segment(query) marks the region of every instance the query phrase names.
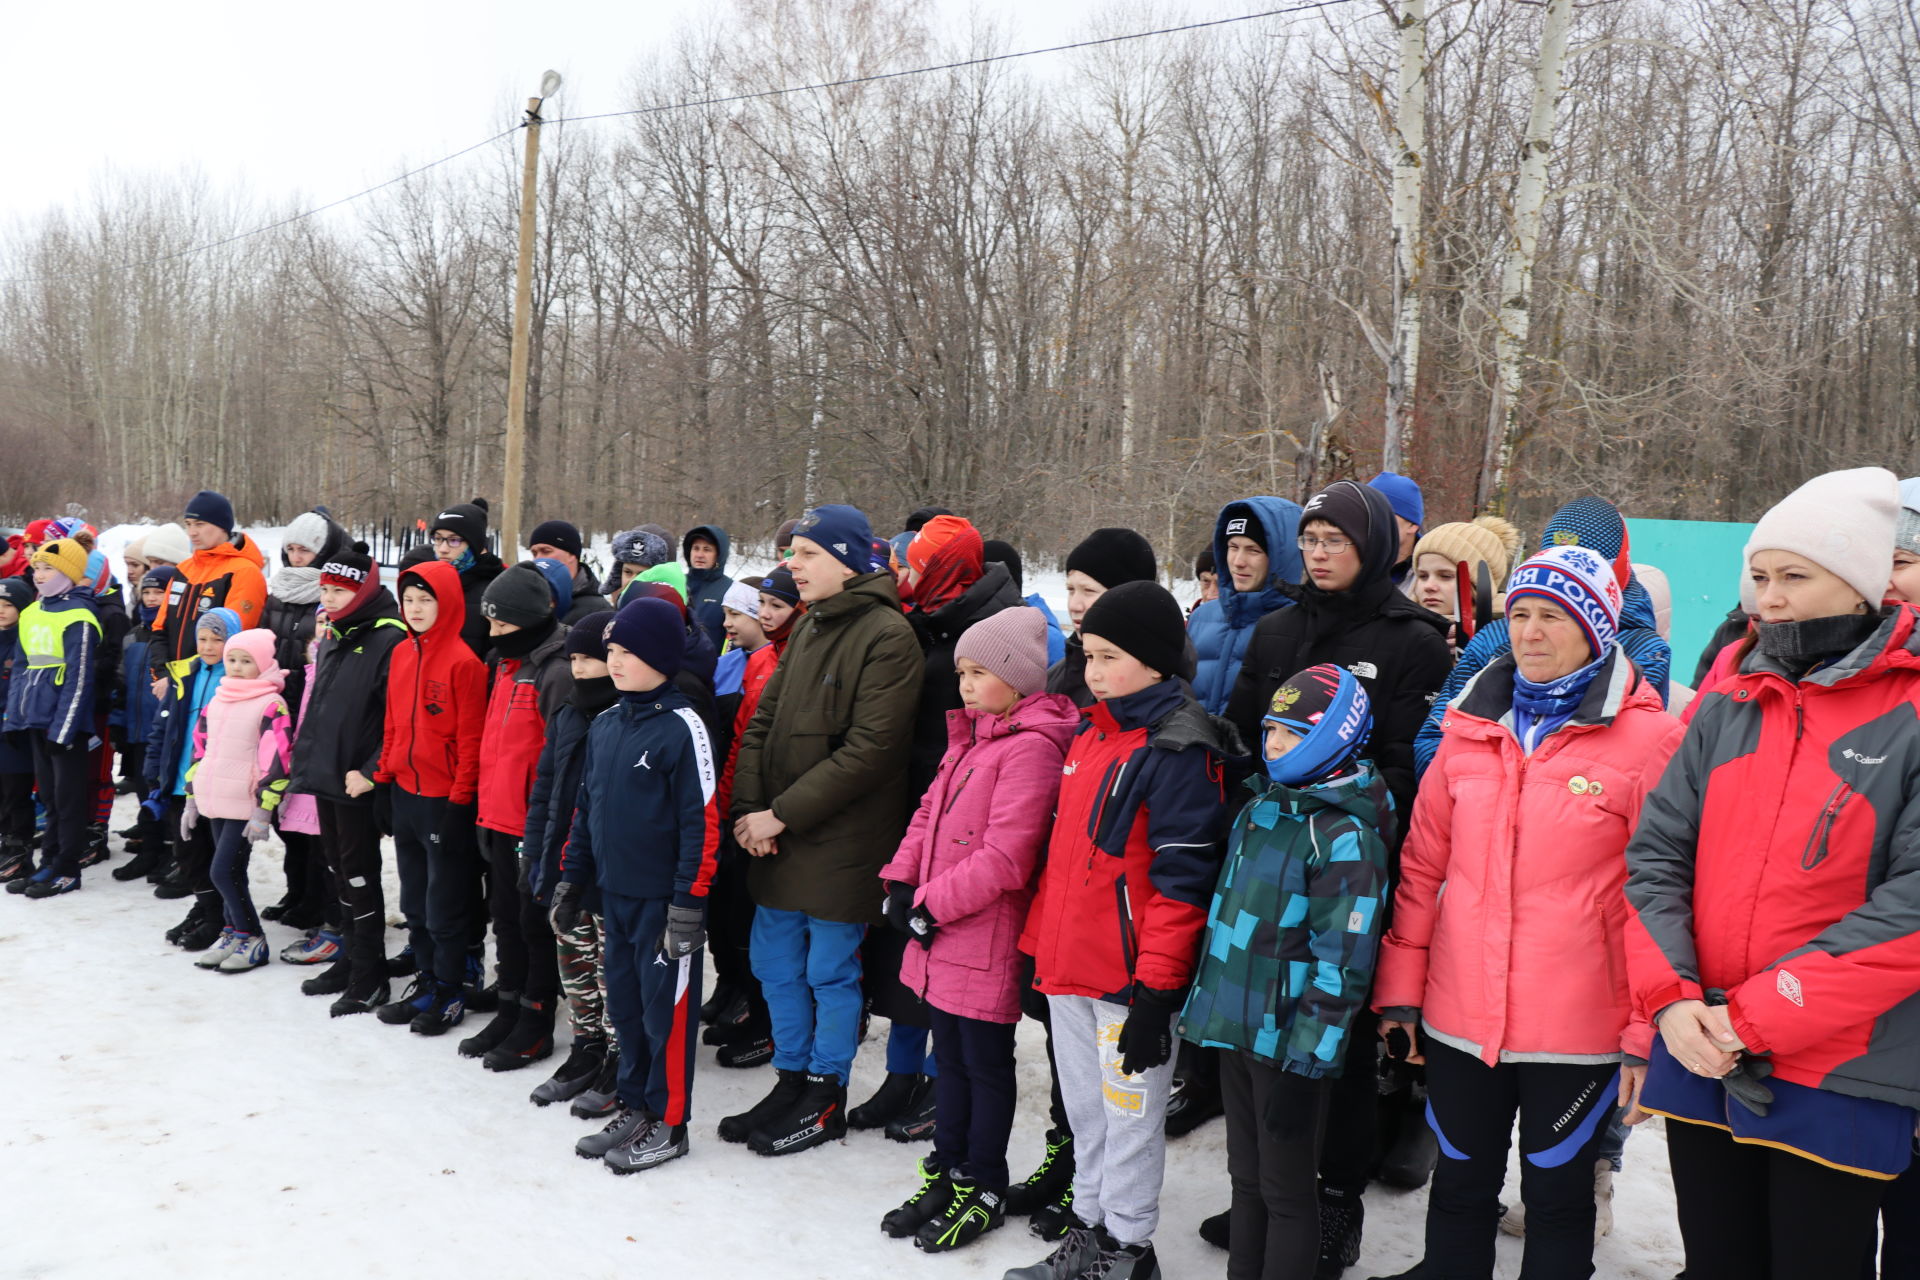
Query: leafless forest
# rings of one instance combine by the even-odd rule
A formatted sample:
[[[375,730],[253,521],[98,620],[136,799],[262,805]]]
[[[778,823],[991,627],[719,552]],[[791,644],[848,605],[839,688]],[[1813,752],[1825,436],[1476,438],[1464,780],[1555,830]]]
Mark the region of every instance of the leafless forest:
[[[714,519],[755,540],[811,499],[859,502],[888,533],[911,506],[937,499],[1042,556],[1098,523],[1133,523],[1175,556],[1196,548],[1219,502],[1248,491],[1285,493],[1378,466],[1391,414],[1434,512],[1452,519],[1489,500],[1531,519],[1573,492],[1601,492],[1635,515],[1747,520],[1803,476],[1838,465],[1920,466],[1920,0],[1347,0],[1318,10],[1014,61],[740,102],[547,126],[544,131],[529,414],[528,518],[562,514],[597,530]],[[520,134],[333,213],[187,253],[297,211],[251,194],[150,177],[12,231],[0,252],[0,512],[39,514],[77,498],[102,519],[171,515],[200,486],[225,489],[247,522],[279,522],[319,500],[353,520],[411,516],[500,487]],[[749,0],[634,70],[631,107],[724,97],[1006,52],[1004,34],[937,29],[911,0]],[[1135,6],[1101,12],[1089,38],[1179,24],[1179,12]],[[1502,313],[1524,317],[1510,404],[1497,403]],[[1423,18],[1425,77],[1407,76],[1409,14]],[[1566,47],[1557,82],[1541,76],[1557,11]],[[1538,243],[1520,264],[1512,246],[1531,210]],[[1545,180],[1527,191],[1528,138]],[[1417,376],[1388,377],[1407,351]]]

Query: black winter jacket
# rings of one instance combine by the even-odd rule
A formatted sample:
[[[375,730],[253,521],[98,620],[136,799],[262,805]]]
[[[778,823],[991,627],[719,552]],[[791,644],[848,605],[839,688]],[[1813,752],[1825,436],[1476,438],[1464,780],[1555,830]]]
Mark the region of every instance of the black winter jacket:
[[[488,621],[482,613],[482,597],[487,586],[504,571],[505,566],[497,555],[487,551],[476,551],[474,564],[459,576],[465,601],[466,618],[461,630],[461,637],[482,661],[489,660],[491,645]]]
[[[536,859],[530,880],[535,898],[543,906],[550,905],[553,887],[559,880],[560,856],[569,836],[583,769],[587,735],[594,717],[615,703],[619,695],[606,677],[591,690],[576,682],[574,696],[548,719],[546,739],[536,769],[536,776],[529,802],[522,847],[524,855]],[[591,879],[584,882],[583,909],[596,914],[601,910],[598,884]]]
[[[357,770],[370,780],[376,771],[382,746],[389,661],[392,650],[408,636],[392,594],[383,587],[360,611],[348,618],[332,621],[332,633],[322,639],[317,652],[312,696],[294,744],[289,792],[310,794],[336,803],[373,805],[373,793],[350,799],[345,792],[346,773]]]
[[[1393,797],[1402,832],[1416,792],[1413,741],[1453,663],[1446,637],[1448,622],[1400,593],[1389,576],[1398,540],[1389,505],[1367,498],[1376,536],[1363,542],[1363,566],[1359,580],[1346,592],[1327,592],[1312,586],[1289,586],[1297,605],[1266,615],[1254,628],[1225,714],[1251,747],[1262,742],[1261,723],[1273,695],[1286,678],[1309,666],[1330,663],[1352,671],[1370,696],[1374,723],[1366,755],[1376,763]],[[1378,495],[1371,487],[1357,486],[1367,495]],[[1310,508],[1302,523],[1314,518]]]

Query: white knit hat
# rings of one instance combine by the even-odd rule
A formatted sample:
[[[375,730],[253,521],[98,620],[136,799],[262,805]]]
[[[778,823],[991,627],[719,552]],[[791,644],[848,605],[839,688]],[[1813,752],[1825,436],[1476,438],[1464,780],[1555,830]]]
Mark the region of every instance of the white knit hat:
[[[1767,512],[1756,525],[1743,554],[1749,565],[1756,551],[1777,550],[1800,554],[1844,580],[1874,609],[1879,607],[1889,587],[1896,525],[1901,507],[1896,476],[1885,468],[1869,467],[1827,473],[1810,479]]]
[[[326,518],[315,512],[309,511],[298,516],[286,526],[282,538],[282,545],[295,544],[306,548],[317,555],[327,549],[329,527]]]
[[[740,581],[734,581],[728,588],[723,598],[723,608],[732,610],[757,619],[759,615],[759,591]]]
[[[180,525],[171,522],[157,527],[145,538],[144,554],[147,559],[164,561],[176,565],[184,562],[193,555],[193,548],[184,530]]]

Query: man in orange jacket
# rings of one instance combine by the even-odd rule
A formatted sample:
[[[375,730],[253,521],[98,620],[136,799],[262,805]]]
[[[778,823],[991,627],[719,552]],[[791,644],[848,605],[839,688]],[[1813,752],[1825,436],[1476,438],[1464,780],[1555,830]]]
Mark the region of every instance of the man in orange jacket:
[[[183,525],[194,550],[189,558],[177,566],[178,576],[169,587],[167,599],[151,625],[164,641],[152,647],[152,665],[157,676],[173,663],[190,661],[195,657],[194,622],[205,611],[223,606],[238,614],[243,629],[260,626],[267,595],[262,556],[255,542],[235,530],[232,505],[225,496],[213,491],[200,491],[186,504]]]

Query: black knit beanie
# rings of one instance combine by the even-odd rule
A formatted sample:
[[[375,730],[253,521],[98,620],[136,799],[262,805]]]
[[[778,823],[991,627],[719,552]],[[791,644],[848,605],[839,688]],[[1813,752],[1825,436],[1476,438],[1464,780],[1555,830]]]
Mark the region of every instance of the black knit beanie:
[[[554,612],[554,596],[547,578],[530,562],[520,562],[507,569],[489,583],[482,596],[482,613],[487,618],[523,627],[532,627],[552,617]]]
[[[1109,590],[1130,582],[1153,582],[1157,577],[1157,561],[1152,546],[1144,536],[1134,530],[1123,528],[1101,528],[1089,535],[1069,554],[1065,566],[1067,572],[1080,571]]]
[[[429,532],[444,530],[462,538],[476,554],[487,549],[488,509],[484,499],[477,499],[471,503],[456,504],[442,510],[430,523]]]
[[[551,546],[579,558],[583,550],[583,540],[580,531],[572,523],[562,520],[548,520],[540,523],[528,534],[526,545],[530,547],[541,545]]]
[[[1192,679],[1193,672],[1187,661],[1186,615],[1172,595],[1156,582],[1134,581],[1110,589],[1093,601],[1080,625],[1080,635],[1102,637],[1162,675]]]

